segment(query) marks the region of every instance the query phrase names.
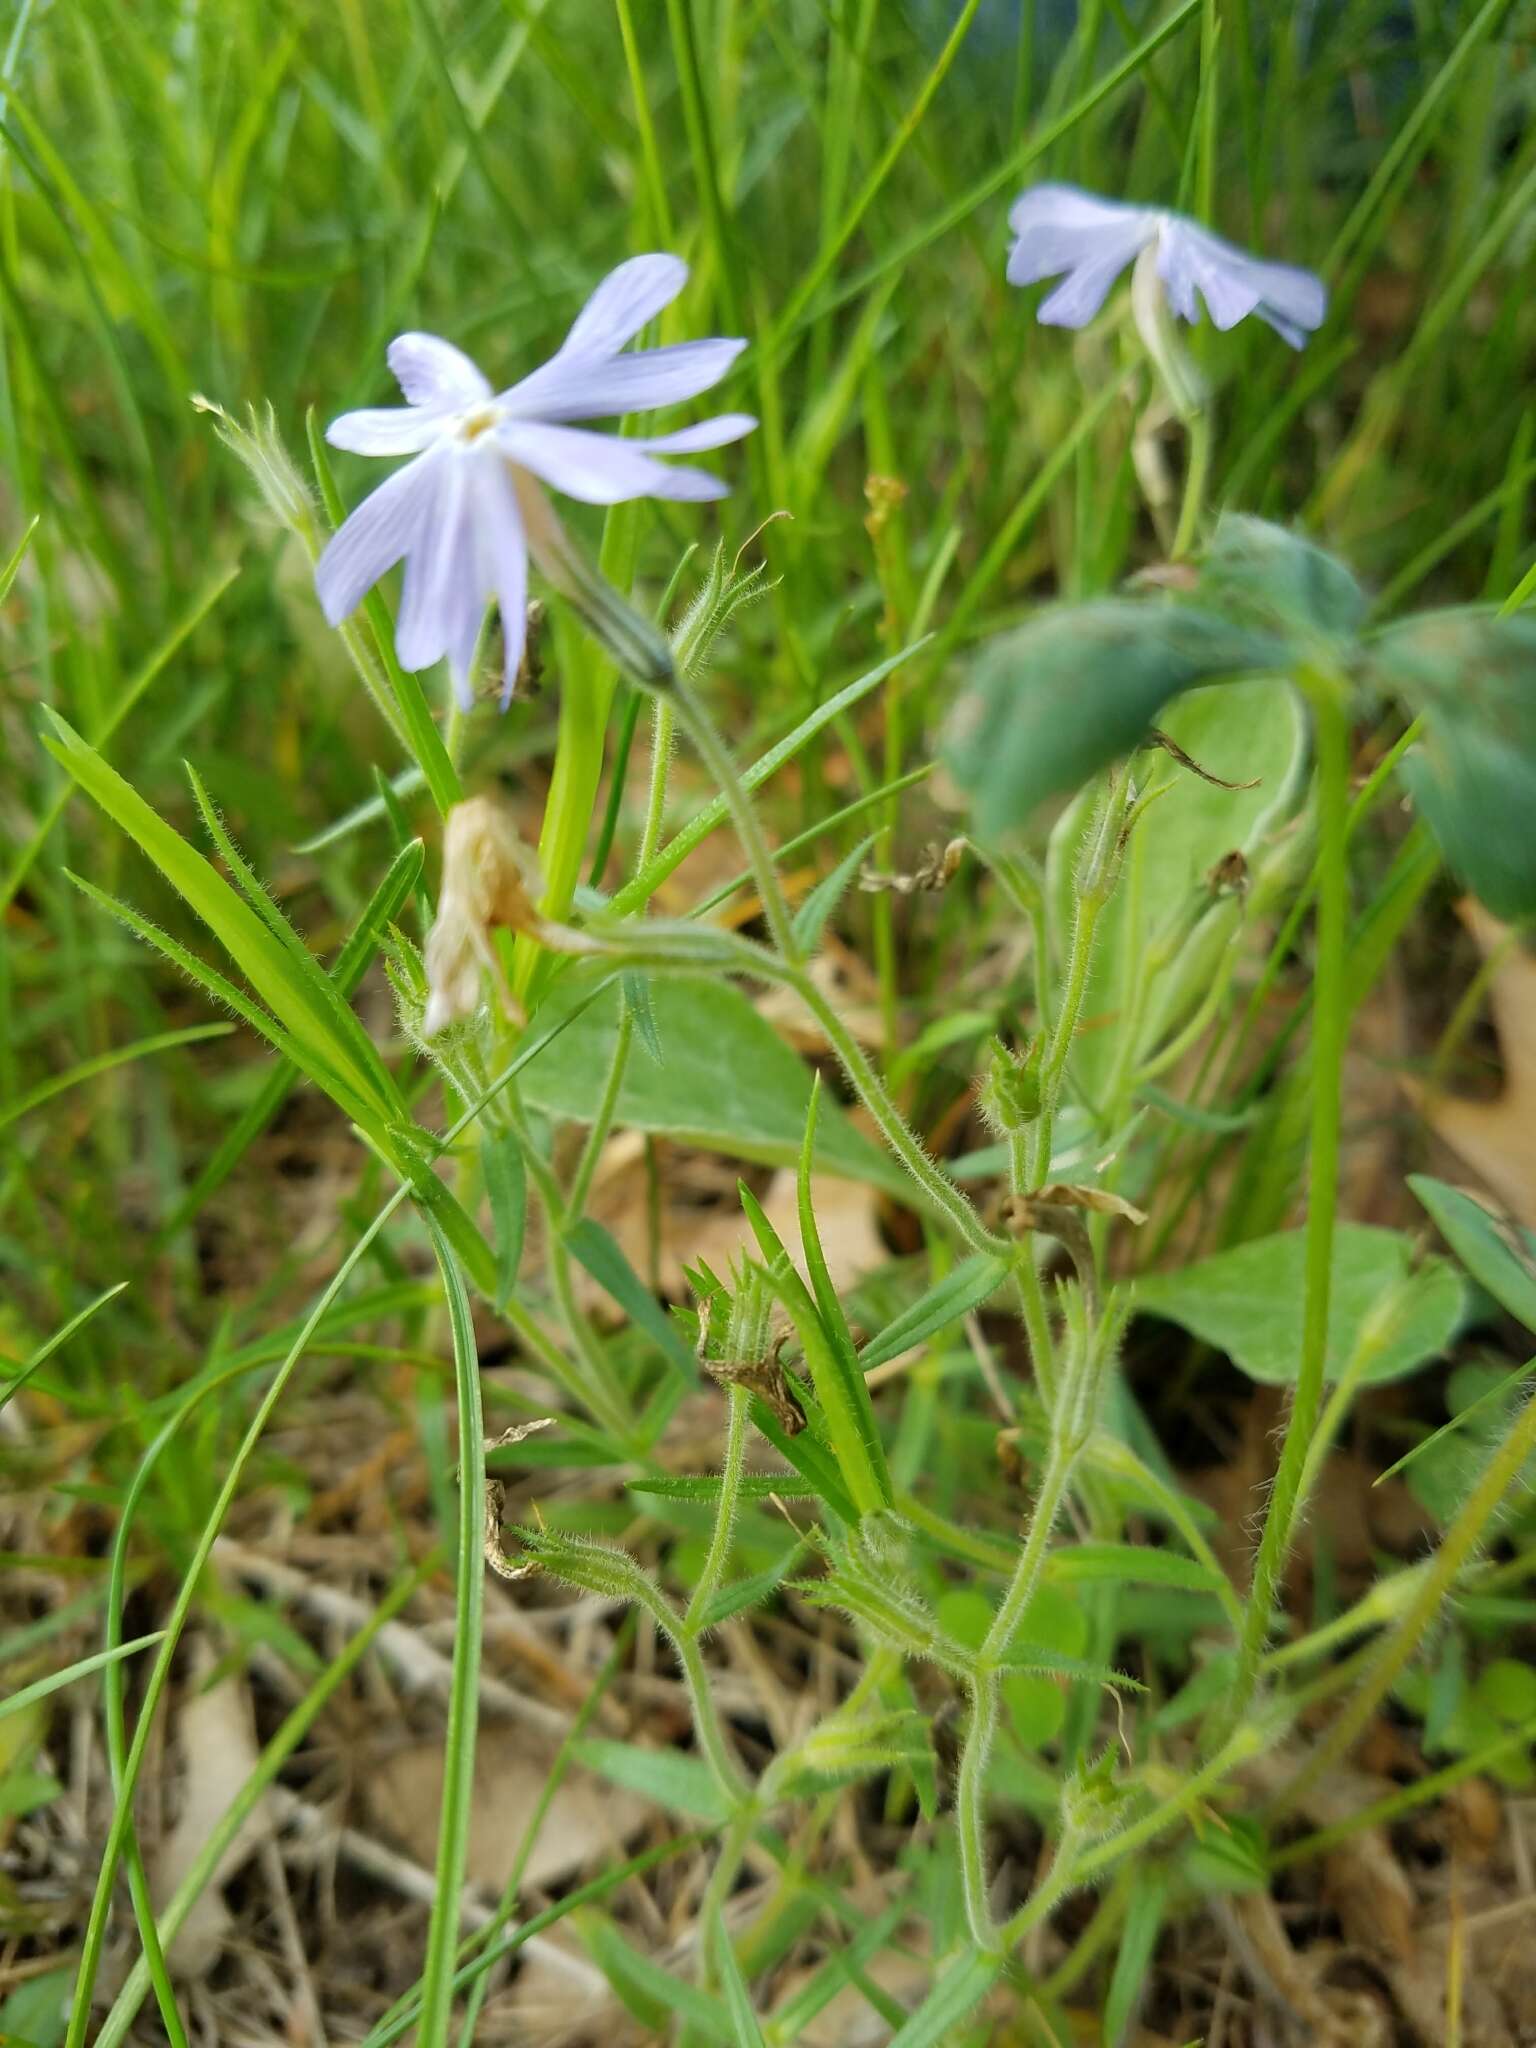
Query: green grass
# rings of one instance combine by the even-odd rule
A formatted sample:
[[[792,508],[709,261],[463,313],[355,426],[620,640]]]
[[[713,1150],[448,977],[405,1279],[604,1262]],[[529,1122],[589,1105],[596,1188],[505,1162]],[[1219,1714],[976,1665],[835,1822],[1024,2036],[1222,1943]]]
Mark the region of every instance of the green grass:
[[[630,252],[666,246],[693,265],[662,338],[739,332],[751,343],[717,398],[760,415],[760,431],[717,461],[733,493],[716,511],[650,504],[573,524],[642,608],[761,526],[772,594],[735,618],[702,685],[788,873],[828,874],[873,832],[876,865],[907,871],[956,825],[923,775],[970,650],[1054,597],[1093,598],[1166,553],[1178,522],[1182,437],[1159,437],[1174,495],[1148,506],[1142,365],[1122,297],[1081,337],[1044,329],[1002,277],[1009,201],[1038,177],[1198,211],[1239,242],[1326,271],[1334,292],[1325,328],[1296,356],[1255,322],[1192,343],[1216,394],[1208,501],[1302,524],[1381,593],[1381,611],[1523,593],[1533,568],[1531,15],[1517,0],[1265,8],[1247,0],[1101,0],[1041,9],[855,0],[517,0],[39,7],[22,0],[0,54],[0,558],[0,905],[0,1354],[28,1377],[14,1458],[38,1555],[84,1561],[114,1779],[139,1772],[183,1623],[221,1615],[209,1548],[232,1501],[307,1482],[266,1435],[273,1419],[354,1381],[421,1438],[460,1618],[436,1910],[399,1992],[418,1977],[422,2042],[456,2040],[457,1893],[470,1794],[481,1578],[474,1445],[456,1493],[453,1412],[478,1440],[476,1339],[499,1279],[479,1196],[533,1130],[527,1198],[552,1218],[547,1268],[527,1259],[497,1341],[584,1415],[592,1454],[651,1459],[680,1392],[653,1338],[611,1340],[571,1306],[581,1204],[568,1216],[509,1044],[466,1052],[444,1095],[391,1014],[380,950],[409,978],[393,925],[418,937],[436,890],[441,811],[456,789],[508,788],[564,897],[604,878],[622,911],[697,909],[735,869],[733,851],[689,893],[682,852],[713,844],[729,809],[686,767],[656,793],[630,691],[553,599],[543,688],[450,718],[445,680],[393,671],[382,608],[347,647],[320,619],[306,558],[190,398],[266,407],[303,467],[310,422],[389,397],[384,345],[406,326],[448,334],[505,384],[546,356],[599,276]],[[889,1056],[934,1031],[898,1093],[917,1130],[936,1131],[1030,991],[989,980],[994,947],[1046,912],[1024,868],[932,896],[848,895],[832,923],[872,968]],[[810,1486],[862,1510],[929,1479],[942,1532],[984,1491],[994,1539],[1013,1540],[992,1452],[997,1422],[952,1318],[877,1405],[883,1438],[840,1472],[808,1437],[781,1440]],[[731,1923],[721,1876],[668,2023],[688,2039],[788,2039],[760,1999],[812,1899],[830,1952],[873,1952],[819,1847],[827,1816],[813,1800],[804,1837],[765,1836],[781,1877],[761,1930]],[[1304,1168],[1305,1073],[1264,1094],[1244,1042],[1214,1113],[1260,1111],[1257,1125],[1157,1131],[1171,1183],[1195,1201],[1218,1154],[1238,1159],[1231,1231],[1261,1236],[1291,1213]],[[1444,911],[1432,860],[1402,869],[1380,805],[1353,840],[1357,958],[1376,961]],[[847,1324],[819,1264],[792,1303],[805,1365],[852,1433],[866,1426]],[[917,1199],[908,1292],[851,1317],[872,1335],[944,1282],[967,1248]],[[613,1946],[634,1931],[601,1883],[566,1902],[621,1997],[655,2008],[658,1986]],[[179,2038],[125,1797],[113,1828],[147,1942],[136,1985]],[[956,2040],[987,1968],[964,1948],[903,2042]],[[292,1114],[341,1162],[321,1202],[299,1203],[270,1136]],[[771,1575],[788,1538],[760,1501],[741,1497],[732,1576]],[[922,1823],[910,1908],[945,1954],[938,1836]],[[414,1593],[421,1550],[398,1524],[378,1562],[378,1620]],[[685,1502],[643,1526],[652,1562],[709,1542],[709,1514]],[[0,1651],[32,1709],[51,1665],[17,1604]],[[92,1913],[60,1932],[62,1958],[94,1967],[116,1893],[108,1859]],[[625,772],[605,877],[596,876],[602,736]],[[868,1694],[894,1715],[908,1684],[890,1645],[870,1653]],[[1164,1903],[1106,1891],[1137,1941],[1154,1945]],[[1059,1752],[1086,1763],[1095,1711],[1078,1685]],[[347,1677],[368,1646],[357,1636],[303,1684],[306,1700]],[[514,1892],[478,1960],[531,1932]],[[933,1793],[908,1769],[888,1797],[905,1820]],[[371,466],[340,456],[333,489],[355,504]],[[1298,910],[1274,971],[1311,956]],[[284,1724],[265,1751],[270,1778],[305,1732]],[[513,979],[542,999],[550,971],[521,954]],[[147,2025],[122,1993],[103,2040]],[[975,1001],[981,1022],[951,1043],[944,1024]],[[223,1640],[238,1662],[257,1624],[249,1614]],[[872,516],[867,480],[896,479]]]

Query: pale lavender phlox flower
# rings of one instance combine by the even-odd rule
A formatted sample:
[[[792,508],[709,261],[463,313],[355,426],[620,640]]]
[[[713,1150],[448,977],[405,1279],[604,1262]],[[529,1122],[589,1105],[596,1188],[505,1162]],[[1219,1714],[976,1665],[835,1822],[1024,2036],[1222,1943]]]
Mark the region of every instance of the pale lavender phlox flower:
[[[1045,324],[1082,327],[1098,313],[1110,289],[1126,267],[1150,250],[1169,308],[1191,324],[1199,319],[1198,293],[1217,328],[1227,330],[1252,313],[1264,320],[1291,346],[1299,348],[1324,319],[1328,293],[1320,278],[1305,269],[1258,259],[1176,212],[1109,201],[1071,186],[1044,183],[1024,193],[1008,216],[1016,238],[1007,262],[1008,281],[1023,286],[1054,276],[1062,280],[1040,305],[1038,317]]]
[[[669,433],[632,439],[588,431],[568,424],[691,400],[722,379],[745,342],[714,338],[621,355],[620,350],[683,289],[689,268],[670,254],[647,254],[622,263],[597,287],[552,360],[500,394],[467,356],[447,341],[420,332],[401,335],[388,348],[388,362],[408,402],[405,407],[354,411],[332,422],[325,437],[333,446],[365,455],[413,457],[352,512],[327,546],[316,568],[317,589],[329,623],[338,625],[391,567],[406,562],[395,647],[403,669],[418,671],[447,656],[460,704],[471,703],[470,667],[488,603],[499,604],[505,648],[503,706],[512,692],[524,645],[528,562],[558,531],[539,482],[583,502],[606,505],[643,497],[696,501],[724,496],[728,487],[701,469],[668,466],[657,457],[712,449],[741,438],[757,425],[751,416],[727,413]]]

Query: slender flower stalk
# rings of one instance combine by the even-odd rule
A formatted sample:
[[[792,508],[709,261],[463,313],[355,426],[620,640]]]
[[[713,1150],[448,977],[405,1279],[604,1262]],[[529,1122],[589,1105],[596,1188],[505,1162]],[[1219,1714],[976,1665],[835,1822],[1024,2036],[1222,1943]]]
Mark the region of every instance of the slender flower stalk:
[[[1347,955],[1348,889],[1349,721],[1341,685],[1332,677],[1310,670],[1302,678],[1313,706],[1317,739],[1319,823],[1317,945],[1310,1082],[1312,1107],[1302,1347],[1295,1392],[1254,1565],[1234,1683],[1219,1724],[1223,1737],[1230,1735],[1251,1703],[1259,1678],[1283,1573],[1302,1507],[1309,1452],[1322,1406],[1338,1195],[1343,1066],[1350,1010]]]

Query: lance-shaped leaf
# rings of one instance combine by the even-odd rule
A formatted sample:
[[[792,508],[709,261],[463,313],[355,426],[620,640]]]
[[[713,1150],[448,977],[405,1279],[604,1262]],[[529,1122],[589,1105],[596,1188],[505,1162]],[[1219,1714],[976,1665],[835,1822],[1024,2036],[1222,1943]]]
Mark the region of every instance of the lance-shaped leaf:
[[[1023,824],[1040,801],[1079,788],[1096,771],[1142,744],[1168,700],[1200,684],[1282,668],[1288,652],[1285,642],[1184,604],[1110,599],[1049,612],[990,642],[979,654],[949,723],[945,746],[947,765],[972,799],[975,826],[983,838],[995,837]]]

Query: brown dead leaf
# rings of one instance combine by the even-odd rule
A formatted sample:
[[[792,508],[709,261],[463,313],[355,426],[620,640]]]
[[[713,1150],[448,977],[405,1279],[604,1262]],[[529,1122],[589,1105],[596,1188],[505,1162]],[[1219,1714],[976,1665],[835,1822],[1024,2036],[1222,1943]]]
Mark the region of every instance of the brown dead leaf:
[[[1397,1962],[1408,1961],[1414,1953],[1417,1903],[1408,1877],[1392,1850],[1388,1835],[1383,1828],[1363,1828],[1328,1854],[1323,1863],[1324,1895],[1337,1914],[1347,1939],[1371,1954]]]
[[[193,1683],[176,1723],[176,1741],[182,1761],[182,1799],[177,1821],[159,1845],[150,1865],[151,1890],[157,1907],[162,1909],[179,1888],[220,1820],[257,1767],[258,1755],[248,1695],[242,1677],[233,1674],[205,1691],[201,1686],[216,1662],[212,1649],[200,1638],[192,1652]],[[257,1848],[270,1823],[264,1804],[259,1802],[217,1865],[212,1878],[190,1910],[168,1952],[167,1962],[176,1974],[189,1978],[205,1975],[223,1951],[233,1918],[220,1889]]]
[[[527,1733],[486,1729],[477,1746],[467,1865],[467,1879],[493,1896],[503,1888],[548,1775],[551,1753],[530,1749]],[[638,1797],[574,1768],[562,1778],[531,1854],[525,1876],[527,1886],[544,1888],[596,1864],[620,1861],[625,1843],[644,1823],[649,1809]],[[444,1770],[442,1745],[428,1741],[409,1744],[389,1754],[367,1778],[366,1797],[372,1822],[417,1862],[430,1869],[435,1860]]]
[[[1490,985],[1488,999],[1500,1045],[1505,1081],[1503,1093],[1492,1102],[1410,1091],[1432,1129],[1476,1173],[1524,1226],[1536,1229],[1536,957],[1523,945],[1515,944],[1507,952]],[[1470,897],[1456,908],[1486,959],[1506,939],[1509,930]]]
[[[1492,1855],[1504,1831],[1504,1813],[1499,1797],[1486,1779],[1474,1776],[1449,1789],[1440,1803],[1452,1849],[1458,1855],[1476,1863],[1484,1862]]]
[[[1252,1983],[1279,2012],[1300,2023],[1303,2038],[1311,2048],[1389,2048],[1393,2038],[1391,2021],[1381,1999],[1364,1992],[1341,1988],[1325,1981],[1324,1973],[1333,1958],[1326,1944],[1318,1943],[1299,1951],[1292,1944],[1274,1900],[1266,1894],[1251,1893],[1218,1903],[1217,1914]]]

